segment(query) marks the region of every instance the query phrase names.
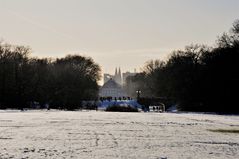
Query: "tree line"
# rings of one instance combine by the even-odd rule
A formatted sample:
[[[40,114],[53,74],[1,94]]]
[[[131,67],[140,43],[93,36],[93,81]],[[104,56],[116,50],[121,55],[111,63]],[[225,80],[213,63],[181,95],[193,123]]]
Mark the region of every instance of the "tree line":
[[[128,77],[126,81],[126,90],[131,96],[135,96],[135,90],[141,90],[141,97],[148,98],[156,97],[169,99],[173,103],[181,110],[186,111],[203,111],[212,112],[235,113],[239,113],[238,95],[239,87],[239,20],[234,22],[232,27],[229,32],[225,33],[217,39],[217,41],[214,47],[210,47],[203,45],[192,45],[186,46],[184,50],[178,50],[173,52],[166,61],[154,60],[148,61],[141,72],[132,77]]]
[[[16,108],[20,109],[34,107],[37,105],[41,108],[46,107],[65,109],[73,110],[80,107],[83,100],[97,100],[98,96],[98,86],[97,82],[100,78],[100,66],[94,62],[92,58],[75,55],[67,55],[66,57],[53,59],[49,58],[36,58],[30,57],[31,49],[24,46],[18,46],[7,44],[2,42],[0,45],[0,109],[9,108]]]
[[[173,52],[167,60],[152,60],[147,62],[142,71],[134,76],[129,76],[126,80],[126,84],[125,88],[129,96],[136,97],[136,91],[140,90],[142,99],[153,98],[162,99],[168,103],[177,105],[178,109],[186,111],[204,111],[230,113],[239,113],[239,109],[237,101],[237,92],[239,88],[239,19],[233,23],[231,30],[219,37],[214,47],[210,47],[203,45],[192,45],[186,46],[184,50],[178,50]],[[83,100],[98,100],[98,93],[99,87],[96,81],[100,80],[100,66],[94,62],[92,58],[75,55],[68,55],[62,58],[35,58],[30,56],[31,52],[29,47],[12,45],[1,42],[0,45],[0,109],[9,108],[16,108],[20,109],[34,107],[37,105],[41,108],[46,107],[73,110],[81,107]]]

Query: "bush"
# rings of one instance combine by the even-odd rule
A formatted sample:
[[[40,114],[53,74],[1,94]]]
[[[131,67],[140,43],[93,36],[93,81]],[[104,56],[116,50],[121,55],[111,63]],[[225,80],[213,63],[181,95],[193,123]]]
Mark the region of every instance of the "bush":
[[[129,106],[112,105],[114,106],[109,106],[106,110],[106,111],[117,112],[138,112],[138,109],[136,108],[134,108],[128,105]]]

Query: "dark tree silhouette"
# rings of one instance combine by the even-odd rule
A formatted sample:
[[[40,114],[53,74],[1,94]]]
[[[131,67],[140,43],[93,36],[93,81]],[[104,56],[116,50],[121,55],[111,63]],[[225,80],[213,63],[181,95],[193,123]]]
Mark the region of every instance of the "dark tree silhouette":
[[[142,97],[152,98],[153,97],[170,99],[175,104],[177,104],[179,109],[186,111],[204,111],[230,113],[239,113],[239,107],[237,101],[237,92],[239,89],[239,37],[239,19],[233,23],[233,26],[229,33],[224,33],[217,41],[217,46],[213,48],[207,47],[203,45],[192,45],[188,46],[183,50],[174,51],[170,56],[168,60],[164,62],[161,62],[157,60],[147,62],[142,72],[134,76],[127,79],[126,89],[130,92],[134,92],[137,90],[142,90]]]
[[[28,57],[31,51],[28,47],[5,44],[1,43],[0,46],[0,108],[17,108],[22,109],[26,107],[34,107],[34,104],[38,103],[42,108],[47,104],[54,108],[75,109],[80,107],[82,100],[96,100],[98,96],[98,86],[97,82],[100,78],[100,67],[90,58],[77,55],[69,55],[64,58],[60,58],[55,60],[49,59],[41,59]]]

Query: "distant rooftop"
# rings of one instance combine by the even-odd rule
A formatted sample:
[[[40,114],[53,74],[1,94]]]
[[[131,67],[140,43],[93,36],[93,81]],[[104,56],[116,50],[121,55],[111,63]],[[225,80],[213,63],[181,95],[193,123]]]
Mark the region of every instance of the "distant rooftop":
[[[102,87],[103,88],[121,88],[121,86],[117,83],[116,83],[112,78],[108,80]]]

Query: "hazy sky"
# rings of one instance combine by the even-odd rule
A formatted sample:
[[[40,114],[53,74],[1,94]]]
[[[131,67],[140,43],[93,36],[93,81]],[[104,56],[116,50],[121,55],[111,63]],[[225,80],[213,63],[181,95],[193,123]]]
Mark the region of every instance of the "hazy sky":
[[[113,73],[115,67],[121,66],[123,71],[131,71],[144,65],[147,60],[152,59],[165,58],[172,50],[185,48],[183,46],[193,43],[201,43],[213,45],[218,35],[226,31],[228,31],[235,19],[239,18],[239,0],[0,0],[0,38],[10,43],[30,46],[33,50],[33,56],[46,57],[61,57],[67,54],[79,54],[92,57],[97,63],[101,65],[104,72]]]

